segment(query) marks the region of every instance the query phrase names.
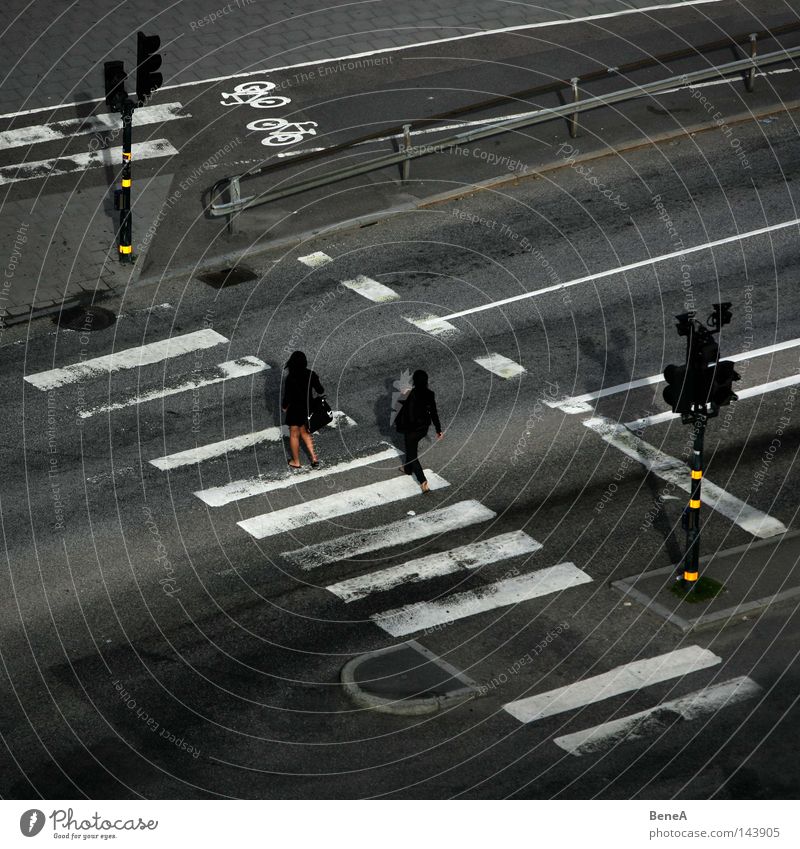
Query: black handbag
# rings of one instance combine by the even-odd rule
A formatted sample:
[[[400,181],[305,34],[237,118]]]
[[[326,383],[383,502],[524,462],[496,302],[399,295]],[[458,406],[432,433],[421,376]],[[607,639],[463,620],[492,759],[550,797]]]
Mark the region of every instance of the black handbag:
[[[328,404],[324,395],[320,395],[313,398],[310,405],[307,426],[309,433],[314,433],[333,422],[333,414]]]

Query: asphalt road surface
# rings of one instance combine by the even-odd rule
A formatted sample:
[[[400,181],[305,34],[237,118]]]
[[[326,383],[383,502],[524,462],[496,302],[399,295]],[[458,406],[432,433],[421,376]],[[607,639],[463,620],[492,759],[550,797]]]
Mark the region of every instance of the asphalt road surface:
[[[1,794],[6,798],[401,797],[793,798],[799,770],[790,746],[798,720],[797,614],[790,603],[722,629],[685,635],[624,599],[610,581],[680,561],[684,494],[665,488],[664,467],[640,459],[645,442],[668,459],[684,456],[688,430],[666,412],[657,375],[684,352],[672,316],[690,308],[705,316],[713,302],[732,301],[733,321],[719,334],[722,355],[740,355],[740,400],[709,425],[707,476],[723,493],[704,509],[703,550],[709,553],[797,529],[800,362],[796,176],[799,148],[793,113],[735,125],[736,145],[720,130],[595,161],[591,172],[568,166],[517,186],[422,210],[279,254],[252,254],[253,280],[217,289],[192,276],[130,291],[112,303],[118,320],[104,330],[70,330],[42,321],[3,332],[0,395],[4,401],[2,528],[7,567],[2,574]],[[344,696],[338,675],[349,658],[411,638],[455,666],[481,686],[482,696],[431,717],[395,717],[359,709]],[[338,423],[317,438],[322,469],[290,473],[279,428],[281,367],[293,349],[302,348],[321,377]],[[418,367],[428,370],[445,430],[444,440],[421,444],[433,491],[426,495],[397,471],[399,442],[389,420],[397,387]],[[606,733],[592,749],[570,751],[569,735],[650,710],[632,735]],[[715,687],[746,677],[754,687],[747,699],[714,702]],[[636,662],[660,674],[630,672],[628,685],[604,692],[602,676]],[[710,708],[678,718],[664,703],[705,694]],[[637,443],[633,458],[609,432],[618,424]],[[547,708],[554,690],[573,685],[558,711]],[[521,555],[501,548],[501,534],[529,546]],[[434,571],[395,568],[426,556]],[[432,522],[448,509],[452,522],[444,531]],[[412,518],[429,529],[411,538]],[[488,544],[483,565],[467,565]],[[456,566],[446,552],[466,547]]]

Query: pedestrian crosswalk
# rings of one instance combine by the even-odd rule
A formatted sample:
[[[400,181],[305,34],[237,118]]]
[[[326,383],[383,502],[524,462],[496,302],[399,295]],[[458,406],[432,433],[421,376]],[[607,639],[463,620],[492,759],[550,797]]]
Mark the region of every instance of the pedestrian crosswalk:
[[[399,641],[448,626],[485,627],[475,619],[485,615],[500,620],[519,605],[530,623],[536,621],[537,612],[558,599],[585,601],[593,577],[573,562],[553,562],[545,545],[521,529],[499,531],[496,512],[475,499],[451,500],[459,488],[441,473],[425,469],[432,495],[423,497],[416,480],[397,471],[398,448],[384,441],[339,459],[322,451],[324,466],[299,472],[287,469],[283,455],[286,428],[274,426],[243,433],[224,433],[202,442],[188,438],[173,452],[147,458],[153,469],[179,477],[200,469],[204,488],[191,491],[218,519],[252,538],[274,546],[286,570],[325,575],[318,587],[356,621],[372,623],[377,631]],[[536,730],[547,720],[659,684],[687,680],[695,689],[663,703],[553,738],[553,743],[572,756],[586,756],[657,733],[671,719],[701,717],[757,697],[762,689],[748,677],[734,678],[696,690],[695,677],[722,664],[722,657],[695,644],[651,657],[637,658],[607,671],[502,704],[504,715]],[[209,328],[24,376],[27,384],[49,393],[169,361],[173,362],[230,343],[226,337]],[[250,355],[192,373],[191,379],[144,390],[77,413],[84,419],[270,369],[269,363]],[[491,354],[476,363],[506,379],[522,374],[524,369],[501,355]],[[331,430],[359,429],[358,414],[336,410]],[[285,536],[312,526],[323,540],[303,545]],[[246,474],[256,448],[274,454],[263,467]],[[353,520],[365,513],[367,528],[340,533],[340,519]],[[395,516],[381,525],[373,520],[378,512]],[[262,496],[270,494],[277,498],[265,511]],[[491,571],[514,563],[501,578]],[[414,556],[415,543],[424,543],[427,551]],[[319,265],[322,260],[310,254],[308,265]],[[234,572],[217,573],[227,580]],[[607,437],[595,418],[591,422]]]

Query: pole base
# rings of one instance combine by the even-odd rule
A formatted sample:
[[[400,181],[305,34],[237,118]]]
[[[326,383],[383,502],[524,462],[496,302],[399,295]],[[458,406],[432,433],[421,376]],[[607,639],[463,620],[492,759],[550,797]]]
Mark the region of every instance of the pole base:
[[[704,576],[695,581],[687,581],[679,576],[670,589],[672,593],[689,603],[696,603],[711,600],[721,593],[725,591],[724,585],[712,578]]]

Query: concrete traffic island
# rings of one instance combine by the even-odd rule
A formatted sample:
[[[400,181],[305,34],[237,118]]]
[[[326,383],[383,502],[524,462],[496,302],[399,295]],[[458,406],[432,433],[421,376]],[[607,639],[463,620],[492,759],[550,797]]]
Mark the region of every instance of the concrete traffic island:
[[[721,590],[712,598],[695,601],[672,591],[682,564],[665,567],[613,582],[612,587],[685,633],[712,628],[724,628],[755,617],[775,604],[800,601],[800,532],[788,532],[777,537],[754,542],[711,554],[700,561],[700,574],[722,584]]]
[[[478,686],[466,676],[413,640],[404,643],[364,654],[350,660],[342,669],[341,680],[348,697],[360,707],[401,716],[416,716],[438,712],[471,699],[478,695]]]

